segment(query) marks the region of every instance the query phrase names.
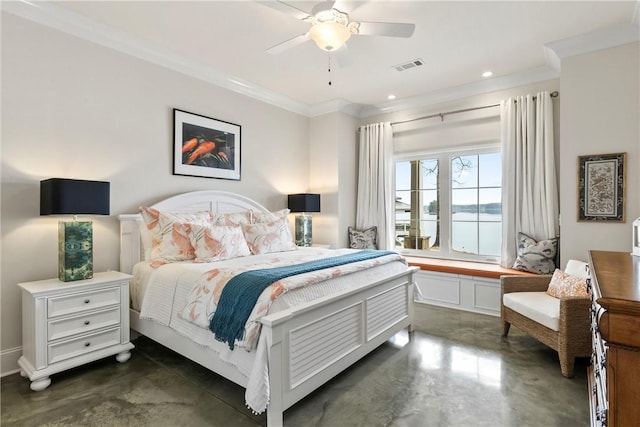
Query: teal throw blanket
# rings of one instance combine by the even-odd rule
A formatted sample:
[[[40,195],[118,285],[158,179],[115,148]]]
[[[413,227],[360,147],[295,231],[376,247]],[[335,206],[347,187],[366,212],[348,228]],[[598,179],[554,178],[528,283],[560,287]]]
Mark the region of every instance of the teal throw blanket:
[[[210,322],[210,329],[215,335],[216,340],[227,343],[232,351],[235,341],[243,339],[245,325],[260,295],[268,286],[282,279],[292,276],[360,261],[376,258],[396,253],[389,251],[364,250],[354,253],[321,259],[314,261],[288,266],[242,272],[229,280],[223,289],[215,312]]]

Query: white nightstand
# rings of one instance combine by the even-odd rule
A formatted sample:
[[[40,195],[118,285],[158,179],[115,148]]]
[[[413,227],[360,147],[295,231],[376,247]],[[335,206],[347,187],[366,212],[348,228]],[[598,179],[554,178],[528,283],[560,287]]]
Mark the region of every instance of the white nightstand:
[[[130,350],[135,347],[129,341],[129,282],[132,276],[118,272],[110,271],[102,273],[95,273],[92,279],[69,282],[63,282],[57,279],[38,281],[18,284],[22,289],[22,321],[23,353],[18,362],[21,369],[20,374],[32,381],[30,386],[33,391],[45,390],[51,383],[50,375],[96,360],[116,354],[116,361],[123,363],[130,359]]]

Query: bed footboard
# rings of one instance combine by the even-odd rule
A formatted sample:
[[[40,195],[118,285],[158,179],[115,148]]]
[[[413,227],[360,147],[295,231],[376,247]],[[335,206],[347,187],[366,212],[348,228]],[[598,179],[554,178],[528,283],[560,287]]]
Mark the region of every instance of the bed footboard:
[[[268,334],[269,350],[269,378],[271,397],[267,412],[267,427],[282,427],[284,411],[360,359],[404,328],[411,328],[413,313],[413,275],[416,268],[407,271],[370,285],[365,288],[330,296],[305,305],[267,316],[262,319],[263,326],[262,333]]]

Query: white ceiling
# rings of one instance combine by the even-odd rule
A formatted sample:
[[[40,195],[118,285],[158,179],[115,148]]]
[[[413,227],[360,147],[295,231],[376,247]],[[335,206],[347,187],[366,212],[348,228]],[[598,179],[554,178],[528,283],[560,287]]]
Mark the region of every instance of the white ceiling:
[[[312,108],[337,102],[341,105],[354,104],[361,108],[377,110],[414,99],[472,88],[478,91],[494,89],[499,81],[525,83],[527,79],[535,80],[558,75],[552,52],[545,48],[561,40],[612,27],[625,26],[637,29],[637,1],[444,1],[379,1],[357,2],[338,1],[335,7],[347,12],[355,21],[415,23],[416,29],[411,39],[354,35],[347,43],[349,64],[340,67],[333,59],[330,76],[328,72],[328,55],[311,41],[276,55],[266,54],[264,49],[306,32],[310,25],[255,1],[74,1],[43,4],[24,2],[18,7],[9,8],[3,0],[3,9],[29,18],[36,8],[49,14],[49,18],[38,21],[63,29],[76,25],[76,34],[92,39],[91,30],[122,44],[138,45],[138,51],[153,52],[167,63],[188,63],[194,74],[208,75],[214,81],[225,80],[223,86],[243,86],[245,92],[293,106]],[[418,58],[424,60],[424,66],[399,72],[392,66]],[[289,1],[298,8],[309,12],[317,2]],[[487,70],[493,71],[494,77],[484,80],[481,74]],[[397,101],[387,102],[387,94],[397,95]]]

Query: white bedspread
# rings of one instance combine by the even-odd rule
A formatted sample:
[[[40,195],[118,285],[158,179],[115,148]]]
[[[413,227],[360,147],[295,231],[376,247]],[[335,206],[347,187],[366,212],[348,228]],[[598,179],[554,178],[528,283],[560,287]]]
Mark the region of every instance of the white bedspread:
[[[139,263],[134,268],[131,289],[132,308],[140,311],[140,318],[149,319],[171,328],[197,343],[213,350],[220,358],[247,378],[245,399],[248,407],[259,414],[265,410],[269,400],[267,349],[268,345],[263,337],[259,338],[256,351],[250,352],[240,348],[232,352],[227,345],[216,341],[211,331],[206,327],[198,326],[181,318],[178,314],[185,305],[188,296],[202,275],[213,268],[246,267],[250,265],[263,264],[273,266],[274,260],[285,259],[291,262],[301,257],[305,260],[312,258],[319,258],[347,253],[352,250],[333,251],[321,248],[302,248],[297,251],[252,256],[213,263],[190,263],[186,262],[166,264],[158,268],[151,268],[148,262]],[[285,293],[275,300],[267,313],[273,313],[337,292],[354,289],[406,270],[407,266],[403,262],[396,261],[330,279],[312,286],[298,288]]]

